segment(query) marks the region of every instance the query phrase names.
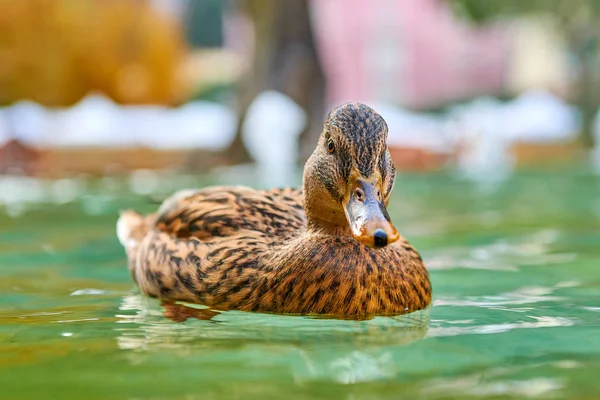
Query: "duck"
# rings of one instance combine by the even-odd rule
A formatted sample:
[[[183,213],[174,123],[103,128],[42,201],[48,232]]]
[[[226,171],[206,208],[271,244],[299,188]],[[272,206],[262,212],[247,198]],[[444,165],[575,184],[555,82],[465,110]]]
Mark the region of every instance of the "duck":
[[[143,294],[161,300],[163,304],[194,303],[216,311],[236,310],[249,312],[324,316],[361,319],[404,314],[426,308],[431,303],[431,283],[421,255],[396,229],[387,210],[396,179],[396,171],[387,144],[388,127],[382,116],[364,103],[350,102],[336,107],[327,114],[316,148],[305,164],[301,189],[290,188],[258,190],[243,186],[218,186],[179,191],[165,200],[154,213],[143,215],[131,210],[122,211],[117,222],[117,235],[126,252],[130,274]]]

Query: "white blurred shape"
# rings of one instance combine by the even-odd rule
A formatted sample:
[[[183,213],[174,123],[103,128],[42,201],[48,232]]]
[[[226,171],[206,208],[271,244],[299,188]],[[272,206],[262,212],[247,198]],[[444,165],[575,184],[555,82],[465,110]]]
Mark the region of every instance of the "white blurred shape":
[[[580,128],[580,118],[575,108],[570,106],[554,95],[540,91],[530,91],[523,94],[515,100],[505,103],[489,98],[479,98],[467,104],[453,107],[449,114],[455,143],[461,148],[457,168],[467,177],[480,181],[500,181],[507,177],[514,167],[515,161],[511,154],[511,148],[516,142],[543,143],[573,140]]]
[[[139,144],[152,148],[165,149],[180,149],[201,148],[215,150],[223,149],[229,145],[233,139],[237,122],[235,112],[229,107],[215,103],[200,101],[196,101],[185,105],[179,108],[171,109],[155,106],[149,106],[129,107],[124,110],[126,116],[124,130],[131,133],[137,140]]]
[[[0,176],[0,205],[5,205],[8,207],[12,207],[15,209],[21,210],[25,204],[42,202],[45,197],[44,183],[40,180],[32,177],[7,175],[3,176]]]
[[[4,118],[4,128],[0,127],[0,140],[2,140],[2,130],[4,129],[5,140],[14,139],[30,145],[35,145],[39,143],[40,139],[46,132],[48,119],[48,111],[42,106],[36,103],[29,101],[20,101],[3,110]]]
[[[164,106],[152,105],[140,105],[138,106],[129,106],[123,108],[123,122],[122,129],[132,140],[136,145],[154,148],[160,148],[164,146],[164,143],[176,138],[175,133],[177,132],[173,128],[173,121],[172,112]]]
[[[130,179],[130,186],[133,192],[137,194],[143,195],[147,195],[152,193],[159,189],[160,183],[159,177],[157,173],[153,171],[147,170],[136,170],[131,174]]]
[[[50,189],[50,193],[55,203],[67,203],[76,200],[79,196],[83,194],[84,188],[82,184],[78,180],[65,178],[57,180],[51,183]]]
[[[6,142],[10,140],[11,137],[8,122],[8,113],[6,109],[4,109],[0,108],[0,146],[3,146]]]
[[[237,122],[236,114],[231,108],[220,104],[203,101],[189,103],[179,108],[170,108],[155,105],[127,106],[117,105],[104,95],[91,94],[73,107],[59,110],[48,110],[38,104],[30,102],[20,102],[10,107],[0,110],[0,145],[14,137],[24,143],[44,147],[94,147],[123,148],[141,146],[162,149],[180,149],[201,148],[215,150],[226,148],[234,138]]]
[[[524,93],[504,107],[506,132],[510,139],[517,141],[538,142],[542,143],[554,141],[561,141],[574,139],[580,127],[579,115],[575,107],[570,106],[557,97],[549,93],[541,91],[530,91]]]
[[[289,97],[274,91],[267,91],[260,94],[249,107],[246,120],[243,125],[243,140],[248,150],[258,165],[259,175],[263,180],[263,184],[270,186],[288,186],[292,180],[295,172],[298,153],[298,138],[306,124],[306,116],[304,111]]]
[[[133,139],[129,132],[122,130],[122,108],[104,96],[95,94],[87,97],[71,108],[53,112],[51,116],[51,130],[43,138],[42,145],[49,147],[83,147],[90,146],[125,147],[134,145]]]
[[[175,141],[169,146],[190,147],[201,148],[215,150],[226,148],[233,140],[237,125],[237,117],[234,111],[229,107],[217,103],[213,103],[205,101],[198,101],[189,103],[174,111],[173,132],[170,134]]]
[[[450,112],[450,118],[453,123],[453,135],[455,144],[459,150],[457,162],[457,168],[460,174],[469,179],[480,182],[499,182],[505,179],[513,169],[514,161],[510,152],[511,140],[506,136],[505,123],[505,110],[501,103],[493,99],[487,98],[480,98],[467,105],[454,107]]]
[[[380,104],[372,104],[371,107],[381,115],[385,120],[388,126],[388,145],[437,151],[449,151],[450,144],[448,139],[445,134],[445,127],[444,120],[436,116],[412,112],[388,103],[382,103]]]

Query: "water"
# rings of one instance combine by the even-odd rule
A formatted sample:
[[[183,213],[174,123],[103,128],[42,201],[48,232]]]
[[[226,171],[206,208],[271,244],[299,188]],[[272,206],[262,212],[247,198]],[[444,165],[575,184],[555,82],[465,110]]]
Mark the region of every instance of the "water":
[[[86,193],[73,202],[58,195],[53,204],[19,201],[6,208],[0,217],[0,399],[241,399],[320,398],[363,399],[580,398],[600,398],[600,178],[587,172],[559,171],[521,173],[499,187],[485,190],[442,174],[400,176],[390,210],[398,229],[420,250],[430,269],[435,301],[429,310],[395,318],[378,318],[363,322],[230,312],[220,314],[211,321],[189,320],[181,325],[165,318],[157,301],[138,295],[128,275],[124,255],[113,232],[117,210],[124,207],[152,208],[142,196],[132,195],[119,179],[77,184]],[[173,179],[153,183],[165,193],[175,188]]]

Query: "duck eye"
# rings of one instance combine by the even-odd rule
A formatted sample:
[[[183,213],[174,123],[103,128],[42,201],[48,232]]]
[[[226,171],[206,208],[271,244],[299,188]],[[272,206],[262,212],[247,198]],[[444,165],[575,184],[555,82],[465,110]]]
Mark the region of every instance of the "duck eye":
[[[335,147],[334,143],[332,139],[329,139],[327,143],[327,148],[329,153],[333,153],[335,149]]]

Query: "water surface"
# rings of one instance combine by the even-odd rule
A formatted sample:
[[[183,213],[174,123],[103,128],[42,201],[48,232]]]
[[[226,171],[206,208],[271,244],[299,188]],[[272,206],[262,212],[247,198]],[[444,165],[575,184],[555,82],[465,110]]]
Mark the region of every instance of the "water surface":
[[[477,185],[442,174],[400,176],[389,211],[399,230],[420,250],[430,270],[435,302],[428,310],[396,318],[378,318],[362,322],[231,312],[223,313],[209,321],[191,320],[179,324],[165,318],[158,302],[138,295],[127,273],[125,256],[113,232],[118,209],[129,207],[152,210],[145,197],[130,192],[168,191],[198,183],[193,179],[156,181],[148,185],[114,179],[53,183],[29,183],[38,193],[30,204],[17,197],[0,211],[0,386],[2,399],[278,399],[339,398],[343,399],[452,398],[600,398],[600,178],[587,172],[573,171],[522,172],[495,189],[481,190]]]

